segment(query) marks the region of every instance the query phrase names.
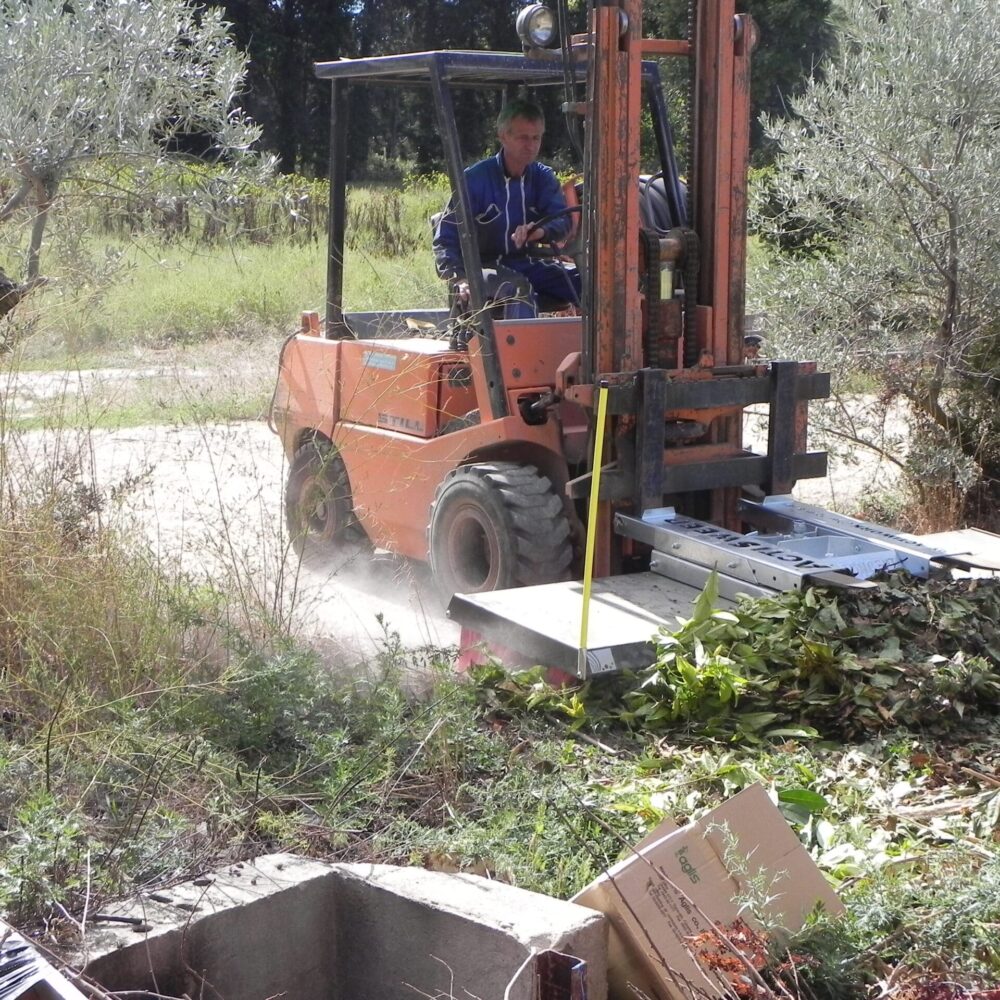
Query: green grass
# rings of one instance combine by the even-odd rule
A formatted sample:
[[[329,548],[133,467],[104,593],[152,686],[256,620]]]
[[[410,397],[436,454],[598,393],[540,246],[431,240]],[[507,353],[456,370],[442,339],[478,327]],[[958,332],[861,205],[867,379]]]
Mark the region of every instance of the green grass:
[[[176,248],[165,248],[155,261],[133,249],[134,264],[122,281],[90,299],[67,295],[56,285],[41,292],[16,319],[26,332],[9,358],[6,383],[16,374],[65,373],[65,392],[43,405],[12,407],[10,425],[23,430],[66,427],[118,428],[151,423],[185,423],[262,418],[266,413],[275,378],[280,341],[298,327],[302,310],[325,312],[325,259],[317,249],[287,245],[249,246],[208,256],[189,257]],[[444,305],[444,285],[435,277],[428,251],[401,260],[373,257],[359,250],[348,254],[345,302],[347,309],[435,308]],[[107,368],[136,370],[135,380],[97,383],[80,392],[77,373]]]
[[[55,283],[30,301],[31,317],[45,329],[45,335],[27,344],[26,361],[52,365],[55,360],[70,358],[89,362],[131,354],[135,362],[142,363],[137,351],[195,344],[222,337],[257,337],[263,332],[290,331],[297,326],[300,312],[310,309],[325,313],[326,291],[326,258],[320,247],[289,244],[257,245],[248,243],[192,253],[181,248],[151,244],[122,248],[123,271],[119,281],[100,291],[78,292]],[[438,305],[444,301],[443,284],[435,278],[429,255],[413,254],[404,260],[373,256],[360,249],[350,252],[345,269],[344,300],[347,308],[364,309]]]
[[[932,737],[904,729],[842,744],[784,736],[748,744],[690,722],[659,732],[631,728],[530,677],[516,681],[493,670],[469,682],[455,675],[446,652],[414,653],[387,630],[377,663],[337,679],[314,654],[295,643],[265,608],[248,607],[219,589],[171,575],[107,525],[127,483],[98,491],[72,470],[38,467],[33,489],[0,492],[0,706],[0,910],[27,930],[44,923],[55,937],[109,899],[170,884],[212,866],[270,851],[291,850],[331,860],[376,861],[475,872],[565,898],[581,888],[666,815],[680,822],[696,818],[753,781],[771,789],[799,837],[841,891],[852,912],[843,924],[815,928],[794,948],[818,950],[825,999],[864,1000],[882,961],[901,965],[903,980],[946,967],[952,981],[987,985],[1000,965],[1000,866],[996,846],[1000,799],[988,777],[999,766],[997,723],[982,710]],[[411,693],[414,670],[430,681],[420,696]],[[0,435],[0,473],[8,442]]]
[[[281,337],[259,335],[253,338],[224,338],[183,348],[148,352],[130,366],[118,359],[114,368],[81,364],[75,369],[21,370],[6,383],[15,404],[8,407],[7,424],[10,429],[60,431],[69,428],[110,430],[152,424],[188,425],[236,420],[259,420],[265,418],[274,381]]]
[[[20,306],[5,333],[21,346],[19,363],[34,370],[127,363],[142,364],[143,352],[173,348],[183,349],[219,338],[273,335],[295,329],[301,310],[326,311],[326,242],[276,235],[265,242],[242,239],[181,243],[151,234],[130,240],[91,233],[76,239],[53,239],[44,251],[43,267],[51,282]],[[348,238],[343,289],[345,308],[358,310],[440,306],[445,300],[444,286],[434,273],[430,244],[429,216],[443,206],[447,192],[433,179],[401,190],[391,187],[357,187],[348,193]],[[70,220],[69,229],[86,230],[82,220]]]
[[[113,431],[159,424],[174,426],[190,426],[239,420],[262,420],[266,412],[267,400],[264,394],[253,394],[249,396],[217,395],[209,400],[151,401],[129,405],[117,405],[112,402],[95,405],[94,401],[70,400],[62,407],[38,415],[19,417],[8,425],[21,432],[43,431],[58,431],[73,427],[84,427],[94,430]]]
[[[4,597],[17,611],[4,633],[7,664],[0,687],[9,714],[0,759],[0,798],[8,823],[0,838],[0,908],[25,928],[45,919],[51,934],[109,898],[164,886],[211,866],[269,851],[290,850],[327,859],[425,865],[438,870],[474,872],[565,898],[575,893],[667,814],[680,822],[699,816],[753,781],[762,783],[787,806],[789,821],[852,908],[845,922],[812,928],[794,950],[817,952],[824,997],[863,1000],[885,961],[901,964],[904,980],[944,967],[953,982],[987,985],[1000,959],[994,932],[1000,920],[1000,865],[992,842],[997,810],[974,777],[954,770],[959,758],[989,770],[995,761],[996,729],[979,727],[973,737],[933,743],[910,732],[843,747],[791,740],[748,748],[690,733],[666,739],[621,729],[599,731],[600,744],[577,739],[557,697],[493,674],[478,685],[456,678],[442,653],[421,659],[434,681],[422,697],[407,693],[401,679],[415,658],[388,632],[376,670],[336,682],[313,655],[276,636],[263,645],[248,642],[227,616],[225,595],[163,583],[149,563],[133,562],[106,537],[60,533],[45,551],[60,561],[60,572],[28,588],[29,548],[3,551],[14,591]],[[928,823],[914,806],[954,802]],[[108,630],[107,605],[116,606],[118,627]]]
[[[146,240],[141,246],[108,245],[125,266],[122,281],[93,290],[58,279],[15,315],[21,342],[10,367],[52,372],[106,366],[163,369],[158,378],[114,383],[81,395],[68,389],[33,411],[5,400],[0,446],[0,911],[29,930],[43,925],[56,938],[102,901],[169,884],[217,864],[273,850],[291,850],[331,860],[371,860],[477,872],[560,896],[571,895],[667,814],[680,822],[700,815],[751,782],[760,781],[780,800],[800,839],[839,888],[852,912],[838,927],[813,927],[813,1000],[864,1000],[888,966],[900,965],[903,983],[929,971],[967,985],[994,983],[1000,969],[1000,867],[997,860],[1000,801],[990,777],[999,769],[997,722],[983,718],[931,737],[908,729],[839,745],[754,731],[752,745],[691,719],[656,732],[612,726],[575,733],[577,724],[595,725],[600,714],[536,682],[482,677],[478,685],[457,680],[446,652],[412,653],[387,633],[378,662],[337,681],[315,655],[295,642],[273,610],[238,595],[173,575],[136,543],[108,528],[117,503],[141,482],[98,489],[75,469],[41,464],[15,485],[8,463],[19,445],[5,428],[118,427],[150,422],[193,422],[258,417],[271,389],[279,342],[304,308],[323,309],[324,250],[292,243],[219,245],[202,254]],[[357,194],[353,207],[369,235],[350,250],[344,299],[350,309],[440,305],[444,290],[432,271],[426,218],[444,199],[434,186],[396,198],[385,188]],[[417,668],[434,680],[418,698],[404,681]],[[691,656],[722,656],[717,641],[702,640]],[[414,241],[396,258],[382,251]]]
[[[299,309],[322,301],[323,257],[314,247],[241,245],[237,247],[223,247],[189,256],[179,251],[161,251],[156,262],[140,259],[137,270],[110,291],[102,310],[108,326],[82,330],[85,340],[113,333],[113,338],[152,344],[189,343],[218,336],[281,328],[294,322]]]

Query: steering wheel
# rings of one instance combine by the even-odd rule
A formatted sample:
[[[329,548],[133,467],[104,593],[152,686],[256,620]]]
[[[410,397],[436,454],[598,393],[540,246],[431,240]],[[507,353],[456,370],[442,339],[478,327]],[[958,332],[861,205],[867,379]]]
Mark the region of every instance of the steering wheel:
[[[582,210],[582,205],[567,206],[552,213],[544,217],[534,224],[536,228],[544,228],[552,222],[560,218],[574,214],[579,214]]]
[[[567,247],[558,246],[548,239],[537,242],[526,243],[519,253],[512,253],[507,256],[526,256],[540,258],[551,258],[573,256]],[[565,207],[547,215],[533,224],[535,228],[544,228],[553,221],[562,217],[581,212],[583,206],[577,205]]]

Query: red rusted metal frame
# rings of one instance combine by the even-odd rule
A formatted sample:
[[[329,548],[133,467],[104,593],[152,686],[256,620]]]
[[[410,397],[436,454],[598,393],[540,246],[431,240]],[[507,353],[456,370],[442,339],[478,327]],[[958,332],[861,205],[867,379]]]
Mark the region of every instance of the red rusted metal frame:
[[[732,115],[730,236],[729,243],[729,298],[726,364],[740,364],[744,357],[747,216],[747,180],[749,171],[751,102],[750,97],[750,55],[756,39],[756,30],[751,16],[743,14],[736,17],[732,91],[733,99]]]
[[[695,41],[697,65],[693,180],[696,194],[695,226],[701,241],[700,254],[702,262],[698,293],[700,347],[715,366],[741,363],[743,346],[746,225],[746,177],[749,158],[749,112],[750,52],[752,48],[752,21],[735,15],[735,0],[717,0],[699,4]],[[716,490],[711,499],[709,518],[722,526],[737,528],[738,490]],[[741,420],[734,416],[716,420],[711,437],[715,444],[739,450],[742,436]]]
[[[728,306],[732,266],[731,228],[733,204],[733,160],[732,156],[734,100],[734,0],[717,0],[699,4],[696,34],[696,96],[693,182],[696,194],[696,215],[694,223],[701,241],[700,254],[702,263],[698,293],[699,304],[712,307],[711,323],[703,332],[702,348],[710,352],[716,363],[728,363]]]
[[[592,42],[588,56],[589,100],[586,207],[589,230],[588,293],[585,298],[589,308],[584,376],[599,382],[602,373],[639,369],[642,365],[641,301],[639,291],[639,194],[636,182],[640,166],[639,127],[642,94],[641,73],[641,0],[620,0],[596,4],[592,11],[590,28]],[[597,521],[594,574],[604,576],[614,571],[611,504],[603,503]],[[609,444],[617,433],[612,421],[605,430]]]
[[[719,327],[716,332],[718,350],[724,351],[725,363],[738,365],[744,357],[747,208],[747,181],[749,165],[750,123],[750,58],[754,37],[753,22],[749,15],[733,16],[733,47],[730,121],[728,235],[724,260],[727,268],[726,291],[725,328]],[[739,530],[740,524],[738,513],[739,489],[719,490],[712,500],[712,517],[715,522],[733,530]],[[717,425],[718,438],[737,446],[742,446],[742,414],[719,421]],[[723,77],[722,87],[731,77]],[[716,352],[716,363],[720,361],[720,354]]]
[[[621,368],[628,370],[641,367],[647,363],[643,350],[641,295],[639,289],[640,227],[638,178],[641,166],[640,126],[643,96],[641,70],[643,53],[641,48],[642,0],[622,0],[621,6],[627,17],[628,29],[622,41],[622,57],[627,83],[625,102],[625,124],[620,125],[624,132],[622,171],[619,179],[627,223],[619,240],[624,250],[623,274],[624,297],[625,348]]]
[[[641,0],[622,0],[622,5],[600,5],[593,9],[591,63],[592,96],[588,138],[592,145],[588,184],[592,200],[589,216],[592,223],[590,260],[592,356],[596,374],[635,369],[641,366],[641,316],[638,286],[639,244],[636,236],[639,226],[638,200],[639,142],[638,126],[641,96]],[[628,27],[623,37],[620,32],[621,11],[628,17]]]
[[[642,55],[689,55],[696,59],[695,125],[692,182],[697,210],[692,223],[699,235],[701,268],[697,293],[698,347],[709,378],[713,367],[740,364],[743,358],[746,215],[746,177],[749,155],[749,92],[752,21],[736,15],[735,0],[704,0],[699,5],[695,36],[690,44],[641,38],[641,0],[620,0],[595,7],[591,21],[589,156],[588,184],[590,192],[589,362],[584,364],[584,381],[614,372],[639,370],[651,362],[643,354],[640,298],[638,294],[639,241],[638,198],[633,181],[639,170],[640,67]],[[742,445],[741,412],[716,409],[709,441],[699,459],[740,453]],[[711,520],[731,528],[737,527],[738,490],[718,489],[708,499]],[[606,507],[599,521],[597,572],[612,568],[611,534],[606,530],[611,510]],[[635,420],[658,419],[644,412],[614,419],[608,430],[610,442],[631,437]],[[669,454],[667,464],[696,460],[692,450],[685,448]],[[644,502],[657,490],[655,481],[635,486]],[[643,451],[659,452],[658,439],[649,438]],[[619,36],[621,11],[628,17],[628,32]]]

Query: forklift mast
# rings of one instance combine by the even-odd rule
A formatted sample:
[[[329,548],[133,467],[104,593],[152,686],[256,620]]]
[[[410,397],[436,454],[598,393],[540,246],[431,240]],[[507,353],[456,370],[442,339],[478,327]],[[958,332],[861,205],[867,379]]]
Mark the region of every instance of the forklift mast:
[[[699,244],[700,271],[696,294],[695,329],[684,331],[686,365],[737,365],[743,361],[746,214],[746,179],[749,161],[750,55],[755,32],[749,15],[736,15],[734,0],[698,3],[694,37],[688,42],[642,38],[642,0],[620,0],[593,8],[588,63],[589,126],[585,154],[585,212],[590,250],[587,286],[588,337],[593,368],[583,367],[586,375],[631,371],[650,366],[642,348],[638,270],[639,192],[633,180],[640,172],[641,61],[646,57],[686,55],[695,61],[688,195],[688,213]]]
[[[581,383],[572,396],[593,406],[595,388],[629,381],[637,387],[630,397],[635,412],[621,406],[611,422],[604,452],[624,464],[634,462],[632,513],[658,505],[663,492],[663,414],[667,407],[664,369],[723,369],[743,363],[746,214],[746,179],[749,160],[749,110],[750,56],[755,33],[749,15],[736,15],[734,0],[698,3],[690,41],[643,39],[641,0],[618,0],[593,7],[588,51],[588,120],[585,153],[584,229],[589,250],[584,293],[585,331]],[[671,347],[644,339],[640,282],[640,223],[639,198],[642,60],[660,56],[685,56],[694,62],[687,201],[690,230],[659,240],[662,254],[684,260],[686,273],[697,277],[685,290],[683,334]],[[741,419],[723,415],[713,423],[710,442],[702,445],[705,461],[740,453]],[[618,570],[620,542],[611,531],[611,506],[605,504],[598,522],[597,575]],[[703,513],[716,523],[736,528],[739,488],[725,485],[714,488]]]

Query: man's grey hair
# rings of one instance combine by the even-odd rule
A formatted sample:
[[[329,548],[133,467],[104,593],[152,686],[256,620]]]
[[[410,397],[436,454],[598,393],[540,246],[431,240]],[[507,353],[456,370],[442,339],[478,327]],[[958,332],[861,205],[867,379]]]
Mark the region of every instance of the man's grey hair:
[[[519,98],[506,103],[499,112],[496,124],[498,133],[503,131],[514,118],[520,118],[532,122],[541,122],[544,126],[544,113],[539,105],[528,99]]]

